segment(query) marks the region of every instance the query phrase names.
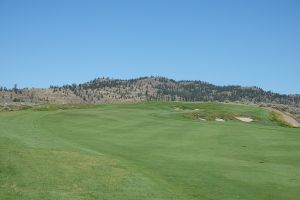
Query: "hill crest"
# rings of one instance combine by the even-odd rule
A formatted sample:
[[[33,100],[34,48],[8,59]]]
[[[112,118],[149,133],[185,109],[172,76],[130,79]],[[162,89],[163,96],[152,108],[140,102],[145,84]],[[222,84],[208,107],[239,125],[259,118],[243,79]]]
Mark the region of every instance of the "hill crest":
[[[184,80],[178,81],[164,77],[156,76],[143,77],[132,79],[115,79],[102,77],[80,84],[71,84],[60,86],[52,86],[42,89],[29,88],[17,89],[19,88],[7,89],[0,86],[0,104],[5,105],[18,103],[27,104],[56,103],[55,104],[99,103],[118,102],[154,100],[169,101],[208,101],[231,102],[249,103],[258,104],[281,104],[300,108],[300,95],[286,95],[264,90],[255,86],[251,87],[243,87],[238,85],[218,86],[207,82],[194,80]]]

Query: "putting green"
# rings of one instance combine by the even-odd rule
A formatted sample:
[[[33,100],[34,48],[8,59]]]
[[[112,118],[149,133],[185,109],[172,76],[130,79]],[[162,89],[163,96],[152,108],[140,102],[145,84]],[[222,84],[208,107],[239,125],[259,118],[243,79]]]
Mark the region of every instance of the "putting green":
[[[269,111],[252,106],[206,103],[178,103],[147,102],[134,104],[118,104],[87,106],[42,106],[20,111],[0,113],[0,199],[24,199],[28,200],[43,199],[110,199],[116,200],[121,199],[139,200],[144,199],[178,199],[182,200],[205,199],[229,200],[238,199],[248,200],[267,199],[298,199],[300,195],[300,129],[291,128],[280,126],[269,117]],[[247,123],[235,120],[233,116],[247,116],[253,118],[255,122]],[[226,122],[217,122],[213,120],[203,121],[196,119],[197,115],[206,116],[208,120],[219,116]]]

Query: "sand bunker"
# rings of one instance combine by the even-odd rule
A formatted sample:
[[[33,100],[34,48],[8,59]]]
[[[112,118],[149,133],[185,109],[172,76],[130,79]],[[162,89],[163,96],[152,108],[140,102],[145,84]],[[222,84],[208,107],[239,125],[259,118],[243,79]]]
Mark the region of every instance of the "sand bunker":
[[[175,107],[174,110],[176,111],[180,111],[181,109],[177,107]]]
[[[199,117],[198,119],[202,121],[208,121],[204,118]]]
[[[243,122],[247,122],[248,123],[253,121],[253,119],[248,117],[234,117],[237,119]]]
[[[216,118],[215,121],[220,122],[225,122],[225,120],[220,118]]]
[[[195,111],[199,111],[199,109],[194,109]]]

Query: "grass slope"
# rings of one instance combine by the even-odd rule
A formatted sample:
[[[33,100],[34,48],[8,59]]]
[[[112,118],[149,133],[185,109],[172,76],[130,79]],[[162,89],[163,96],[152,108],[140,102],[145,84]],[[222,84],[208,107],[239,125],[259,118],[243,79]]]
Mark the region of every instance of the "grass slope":
[[[300,194],[300,130],[281,126],[271,120],[269,111],[256,107],[249,106],[207,103],[174,103],[148,102],[146,103],[84,106],[79,109],[75,106],[48,106],[13,112],[0,112],[0,199],[73,199],[180,199],[245,199],[298,199]],[[199,113],[208,117],[221,115],[231,121],[223,122],[207,121],[203,122],[191,117]],[[248,123],[231,120],[233,115],[250,116],[256,121]]]

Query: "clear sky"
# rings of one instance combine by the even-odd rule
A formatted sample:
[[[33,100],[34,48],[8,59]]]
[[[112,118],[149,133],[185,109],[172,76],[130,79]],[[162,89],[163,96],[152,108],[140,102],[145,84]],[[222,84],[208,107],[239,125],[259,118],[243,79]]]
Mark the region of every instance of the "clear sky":
[[[235,0],[146,0],[118,0],[97,1],[87,0],[78,1],[72,0],[35,0],[0,0],[0,85],[11,87],[16,83],[20,87],[47,87],[52,84],[57,85],[68,83],[78,83],[98,77],[131,78],[154,75],[164,76],[178,80],[187,79],[207,81],[218,85],[239,84],[245,86],[258,86],[264,89],[282,93],[300,93],[300,0],[253,0],[249,1]]]

